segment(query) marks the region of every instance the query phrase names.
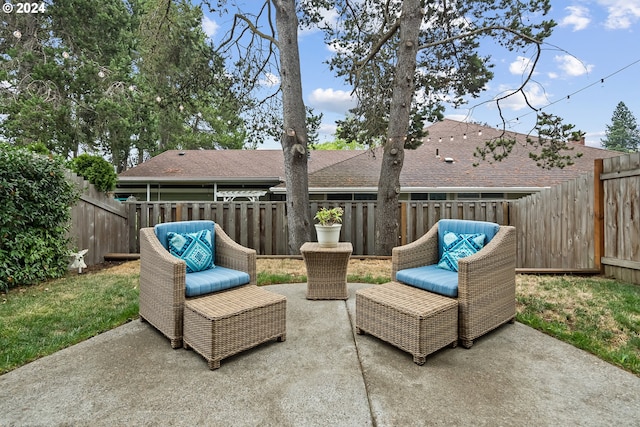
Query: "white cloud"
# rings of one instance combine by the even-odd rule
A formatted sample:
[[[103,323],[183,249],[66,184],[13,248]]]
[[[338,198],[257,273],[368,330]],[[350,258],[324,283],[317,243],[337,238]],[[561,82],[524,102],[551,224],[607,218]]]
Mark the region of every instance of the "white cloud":
[[[573,31],[579,31],[584,29],[588,26],[591,21],[589,14],[589,10],[583,6],[569,6],[564,9],[570,13],[564,18],[560,22],[560,26],[569,26],[573,27]]]
[[[309,106],[319,110],[325,110],[340,114],[345,114],[350,109],[356,106],[356,99],[349,92],[341,90],[335,90],[331,88],[326,89],[318,88],[313,90],[309,96]]]
[[[337,130],[337,126],[334,121],[334,123],[326,123],[322,122],[318,130],[318,134],[319,136],[320,142],[332,141]]]
[[[591,72],[594,66],[592,64],[588,64],[584,63],[578,59],[573,56],[569,55],[558,55],[553,59],[558,65],[562,72],[566,75],[574,77],[583,75]]]
[[[523,56],[518,56],[516,60],[509,64],[509,72],[514,75],[525,75],[529,73],[533,65],[531,59]]]
[[[514,94],[500,101],[500,106],[503,111],[506,110],[518,111],[532,106],[538,108],[549,104],[548,98],[549,94],[545,93],[540,86],[535,85],[533,86],[527,86],[524,91],[526,97],[520,92]],[[503,86],[500,89],[500,93],[499,98],[514,92],[514,88]],[[495,108],[495,103],[490,103],[489,106]]]
[[[203,30],[208,37],[212,39],[213,39],[217,32],[219,28],[219,25],[208,17],[207,16],[203,16],[202,22],[202,26]]]
[[[627,29],[640,20],[640,0],[598,0],[598,3],[607,9],[608,15],[607,19],[605,23],[605,27],[612,30],[621,29]]]
[[[259,84],[262,86],[271,87],[279,85],[281,81],[279,76],[276,75],[272,73],[267,73],[264,77],[260,79]]]

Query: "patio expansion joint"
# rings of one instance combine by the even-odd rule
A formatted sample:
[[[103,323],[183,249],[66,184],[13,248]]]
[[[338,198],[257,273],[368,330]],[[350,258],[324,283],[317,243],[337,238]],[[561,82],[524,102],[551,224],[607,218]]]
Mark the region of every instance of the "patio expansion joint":
[[[352,315],[347,306],[347,301],[345,301],[345,305],[346,311],[348,316],[351,329],[352,338],[356,352],[356,355],[364,386],[369,410],[371,422],[373,427],[377,427],[377,422],[374,414],[370,392],[369,385],[363,364],[361,356],[360,351],[356,337],[355,328],[355,320]]]

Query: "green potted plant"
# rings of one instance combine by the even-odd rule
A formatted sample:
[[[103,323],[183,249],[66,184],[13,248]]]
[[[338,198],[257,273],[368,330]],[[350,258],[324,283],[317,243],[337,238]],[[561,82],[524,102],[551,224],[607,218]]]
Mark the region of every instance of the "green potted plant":
[[[315,213],[314,219],[319,222],[315,225],[318,241],[321,247],[337,247],[342,223],[342,216],[344,212],[341,207],[327,208],[323,207]]]

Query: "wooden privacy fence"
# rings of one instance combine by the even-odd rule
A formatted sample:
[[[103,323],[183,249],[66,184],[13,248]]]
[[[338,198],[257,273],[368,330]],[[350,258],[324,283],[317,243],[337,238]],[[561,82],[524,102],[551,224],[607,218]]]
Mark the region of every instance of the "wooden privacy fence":
[[[600,176],[603,218],[602,224],[604,249],[601,260],[605,274],[629,282],[640,284],[640,153],[632,153],[619,157],[604,159]]]
[[[478,201],[413,201],[400,203],[398,245],[410,243],[422,235],[440,219],[449,218],[490,221],[517,227],[517,267],[523,269],[599,272],[633,283],[640,283],[640,154],[633,153],[614,158],[596,160],[594,172],[518,200]],[[80,202],[73,210],[73,225],[72,234],[79,249],[89,248],[87,264],[101,262],[105,253],[139,253],[138,237],[140,228],[153,226],[163,222],[199,219],[210,219],[219,223],[234,240],[245,246],[256,249],[260,255],[288,255],[288,238],[285,202],[147,202],[129,201],[121,203],[102,195],[86,183],[81,183],[85,190]],[[345,210],[340,240],[352,242],[355,256],[374,255],[375,202],[311,202],[309,208],[313,214],[321,207],[342,206]],[[316,231],[312,226],[312,240]]]
[[[588,174],[521,199],[511,202],[509,223],[517,228],[517,267],[524,268],[595,271],[628,282],[640,284],[640,153],[633,153],[611,158],[595,160],[594,174]]]
[[[68,172],[67,178],[75,184],[81,191],[79,202],[71,208],[71,225],[69,233],[73,247],[69,249],[76,250],[89,249],[84,258],[86,265],[94,265],[103,262],[105,254],[113,252],[117,253],[128,252],[129,246],[127,219],[127,212],[124,205],[103,192],[96,190],[94,186],[72,172]]]
[[[517,266],[521,268],[540,269],[596,269],[594,258],[595,245],[594,238],[594,174],[586,174],[578,178],[511,202],[509,225],[516,226],[517,238]]]
[[[288,255],[288,238],[286,216],[286,202],[142,202],[133,201],[127,202],[129,230],[129,252],[139,252],[138,234],[140,228],[153,226],[162,222],[202,219],[212,220],[220,224],[228,235],[242,245],[256,249],[260,255]],[[505,225],[508,218],[508,201],[484,201],[480,202],[466,201],[426,201],[422,202],[401,202],[400,216],[401,232],[398,238],[398,244],[410,243],[422,235],[441,218],[454,218],[493,221]],[[340,206],[344,208],[343,223],[340,240],[353,242],[353,255],[374,255],[374,242],[375,202],[311,202],[309,212],[314,213],[321,207]],[[315,239],[315,228],[312,227],[312,239]]]

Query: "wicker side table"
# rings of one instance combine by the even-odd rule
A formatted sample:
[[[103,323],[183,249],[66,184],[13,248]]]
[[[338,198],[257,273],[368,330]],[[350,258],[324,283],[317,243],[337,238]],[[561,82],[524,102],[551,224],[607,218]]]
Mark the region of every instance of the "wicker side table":
[[[351,243],[347,242],[339,242],[336,248],[321,247],[318,243],[312,242],[307,242],[302,245],[300,251],[306,264],[307,276],[307,299],[348,299],[347,282],[347,272],[348,262],[353,249]]]
[[[210,369],[220,368],[220,360],[273,339],[284,342],[286,338],[286,297],[266,290],[254,285],[247,285],[185,301],[183,332],[184,347],[193,349],[207,360]]]
[[[457,300],[439,295],[413,287],[395,282],[391,282],[356,291],[356,332],[360,334],[369,333],[413,355],[413,361],[420,366],[426,362],[426,356],[448,345],[456,346],[458,337],[458,313]]]

